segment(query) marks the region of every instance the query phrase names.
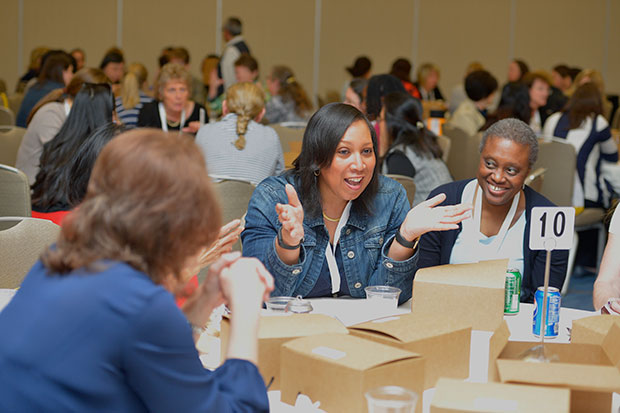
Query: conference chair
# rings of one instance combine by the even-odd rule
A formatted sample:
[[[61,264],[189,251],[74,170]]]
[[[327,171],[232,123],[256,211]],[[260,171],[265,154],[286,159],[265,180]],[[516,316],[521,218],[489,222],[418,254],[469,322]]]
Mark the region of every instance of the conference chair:
[[[541,191],[544,180],[545,173],[547,168],[538,168],[529,174],[524,183],[529,186],[537,192]]]
[[[479,147],[482,135],[481,133],[471,136],[461,129],[448,124],[443,127],[443,135],[449,138],[451,142],[449,152],[446,163],[449,170],[454,180],[470,179],[476,176],[480,156]]]
[[[414,179],[408,176],[401,175],[397,174],[386,174],[385,176],[389,177],[389,178],[393,179],[399,183],[405,188],[407,195],[408,200],[410,205],[412,205],[414,198],[416,190]]]
[[[0,125],[3,126],[14,126],[15,124],[15,118],[14,114],[11,110],[11,109],[1,106],[0,107]]]
[[[26,129],[20,127],[13,126],[9,127],[0,127],[0,164],[11,166],[15,166],[16,163],[17,153],[25,133]]]
[[[437,138],[438,145],[439,145],[443,152],[442,159],[445,163],[447,163],[449,155],[451,148],[451,140],[449,137],[442,135],[438,135]]]
[[[302,122],[284,122],[277,124],[269,124],[276,132],[280,140],[282,146],[283,152],[288,152],[293,151],[293,149],[288,142],[302,142],[305,129],[306,123]]]
[[[8,101],[9,107],[14,114],[18,113],[19,109],[24,98],[24,94],[22,93],[15,93],[15,94],[8,96]]]
[[[16,216],[31,217],[31,204],[30,189],[27,176],[18,169],[5,165],[0,164],[0,217],[5,216]]]
[[[576,171],[576,153],[574,147],[569,143],[562,139],[552,138],[539,139],[539,149],[537,162],[533,165],[533,169],[545,168],[546,170],[543,184],[540,193],[559,206],[573,206],[573,198],[574,182]]]
[[[219,197],[220,203],[222,210],[222,223],[225,224],[234,219],[241,219],[246,213],[249,201],[255,188],[250,182],[229,178],[231,179],[224,179],[214,184]],[[240,250],[242,245],[238,242],[233,245],[233,250]]]
[[[14,289],[19,287],[23,279],[47,247],[56,241],[60,230],[59,226],[48,220],[25,217],[0,217],[0,223],[13,225],[8,228],[0,231],[0,288]]]

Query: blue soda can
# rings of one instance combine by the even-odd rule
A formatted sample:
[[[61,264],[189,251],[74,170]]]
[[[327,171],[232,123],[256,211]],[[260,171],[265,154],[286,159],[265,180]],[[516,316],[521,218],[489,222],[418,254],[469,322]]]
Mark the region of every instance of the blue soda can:
[[[559,331],[560,310],[561,302],[561,295],[558,288],[548,287],[547,321],[545,333],[545,338],[557,338]],[[533,334],[538,337],[540,336],[542,321],[543,305],[544,287],[539,287],[535,293],[533,319]]]

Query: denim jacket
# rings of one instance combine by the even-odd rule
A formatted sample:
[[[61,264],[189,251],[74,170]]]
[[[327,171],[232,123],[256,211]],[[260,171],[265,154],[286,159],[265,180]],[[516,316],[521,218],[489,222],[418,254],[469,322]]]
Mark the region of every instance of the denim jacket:
[[[379,174],[379,189],[372,205],[373,214],[369,215],[358,210],[354,202],[347,224],[343,227],[339,243],[347,282],[352,297],[365,298],[364,287],[371,285],[390,285],[401,289],[400,304],[411,298],[413,274],[417,254],[405,261],[396,261],[388,257],[387,253],[397,231],[409,210],[409,205],[404,188],[396,182]],[[288,203],[284,185],[289,182],[297,189],[294,176],[288,174],[267,178],[256,188],[249,203],[244,232],[241,235],[243,246],[243,255],[259,258],[275,278],[274,296],[305,296],[310,292],[318,279],[325,259],[325,252],[329,236],[322,217],[304,217],[304,239],[302,244],[298,264],[286,265],[278,256],[275,247],[277,232],[281,226],[275,209],[276,203]]]

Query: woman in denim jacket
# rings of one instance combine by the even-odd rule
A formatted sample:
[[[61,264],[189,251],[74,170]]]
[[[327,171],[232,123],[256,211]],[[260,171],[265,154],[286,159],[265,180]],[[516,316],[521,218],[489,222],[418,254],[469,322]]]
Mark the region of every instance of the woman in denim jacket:
[[[446,230],[458,228],[457,223],[467,217],[470,207],[461,205],[440,207],[433,207],[446,199],[443,194],[428,200],[411,210],[403,187],[396,182],[378,174],[377,147],[375,131],[360,111],[346,104],[334,103],[323,107],[310,119],[304,135],[301,154],[295,161],[293,169],[280,176],[265,179],[255,190],[249,204],[245,229],[241,236],[243,243],[243,255],[258,257],[275,278],[275,289],[271,295],[315,297],[348,295],[361,298],[365,297],[364,288],[370,285],[390,285],[401,289],[400,302],[407,301],[411,297],[416,241],[423,234],[432,230]]]

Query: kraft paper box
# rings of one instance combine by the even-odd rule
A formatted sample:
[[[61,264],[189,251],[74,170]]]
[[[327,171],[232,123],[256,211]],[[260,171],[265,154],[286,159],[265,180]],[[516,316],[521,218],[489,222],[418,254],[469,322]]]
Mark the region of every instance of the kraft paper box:
[[[597,344],[601,344],[611,328],[613,324],[620,326],[620,316],[612,315],[597,315],[573,321],[571,333],[571,343]]]
[[[498,379],[502,382],[532,384],[546,386],[567,388],[571,390],[571,412],[602,412],[611,410],[613,392],[620,392],[620,327],[613,325],[601,345],[576,343],[545,343],[545,353],[559,356],[559,361],[547,363],[526,362],[520,358],[523,352],[540,344],[537,342],[524,342],[508,341],[509,332],[505,322],[491,338],[489,356],[489,381]]]
[[[368,411],[364,393],[373,388],[391,385],[401,386],[417,393],[419,397],[415,412],[422,412],[422,396],[424,388],[424,358],[417,354],[350,335],[327,334],[305,337],[289,341],[281,347],[281,401],[293,405],[299,392],[306,395],[314,402],[320,402],[320,408],[325,411],[342,413],[351,412],[359,413]]]
[[[474,330],[494,331],[500,326],[504,315],[504,299],[505,281],[508,259],[502,259],[469,264],[453,264],[424,268],[417,271],[413,284],[412,297],[412,313],[428,313],[449,316],[471,325]]]
[[[426,359],[425,368],[425,389],[434,387],[438,377],[468,378],[469,374],[471,334],[471,326],[467,324],[449,317],[437,315],[411,313],[397,316],[383,318],[349,327],[349,333],[353,335],[380,343],[397,347],[420,354]]]
[[[293,314],[287,315],[262,316],[259,321],[258,340],[258,368],[269,390],[278,390],[280,386],[279,374],[280,370],[280,349],[282,344],[292,339],[307,336],[326,333],[348,334],[346,327],[338,320],[330,316],[319,314]],[[230,320],[223,318],[221,331],[222,361],[225,360],[230,324]]]
[[[437,383],[436,391],[433,397],[430,409],[430,413],[455,413],[488,412],[541,413],[568,413],[570,409],[570,391],[566,389],[498,383],[477,383],[445,378],[441,378]]]

